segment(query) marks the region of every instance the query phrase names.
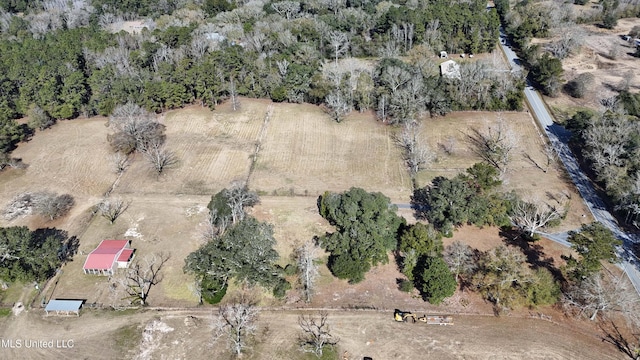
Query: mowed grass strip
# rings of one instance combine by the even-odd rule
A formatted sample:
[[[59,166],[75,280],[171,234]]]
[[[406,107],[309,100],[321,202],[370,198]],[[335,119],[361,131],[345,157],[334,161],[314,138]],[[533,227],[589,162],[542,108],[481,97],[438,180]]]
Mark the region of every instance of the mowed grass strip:
[[[264,193],[291,193],[316,196],[327,190],[336,191],[346,190],[353,186],[365,188],[370,191],[381,191],[393,199],[408,199],[411,191],[411,184],[401,159],[400,149],[393,144],[391,134],[395,129],[376,122],[371,114],[352,114],[339,124],[331,120],[320,108],[310,105],[288,104],[278,104],[274,109],[250,182],[252,187]]]

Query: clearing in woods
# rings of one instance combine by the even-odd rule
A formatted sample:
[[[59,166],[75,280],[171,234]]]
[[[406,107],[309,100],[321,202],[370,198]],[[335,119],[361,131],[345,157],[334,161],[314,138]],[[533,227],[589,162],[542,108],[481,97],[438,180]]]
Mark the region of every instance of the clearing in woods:
[[[129,238],[139,257],[155,252],[171,252],[171,258],[164,268],[164,281],[150,292],[149,303],[153,306],[196,306],[197,299],[192,290],[192,278],[182,273],[185,256],[202,244],[201,229],[210,196],[235,180],[245,180],[249,174],[258,139],[262,136],[260,151],[249,180],[250,187],[261,192],[261,203],[250,212],[258,218],[273,224],[282,266],[290,261],[290,254],[296,245],[333,229],[317,214],[316,199],[325,190],[342,191],[354,186],[384,193],[395,202],[409,203],[412,185],[391,136],[397,129],[377,123],[371,114],[354,114],[339,125],[312,105],[273,104],[269,101],[242,99],[240,111],[232,112],[226,103],[212,111],[195,106],[167,113],[159,119],[167,128],[167,147],[176,153],[179,163],[157,178],[138,154],[110,194],[132,202],[127,212],[112,225],[102,218],[91,215],[93,208],[116,180],[107,159],[110,155],[104,118],[84,119],[61,122],[49,130],[39,133],[28,143],[21,144],[14,154],[30,166],[23,170],[11,169],[0,174],[1,200],[4,204],[17,193],[25,191],[50,190],[75,195],[76,203],[71,215],[48,223],[31,216],[10,221],[0,219],[0,225],[54,226],[68,230],[80,238],[80,251],[37,299],[78,298],[107,306],[118,301],[109,291],[107,277],[85,276],[81,270],[88,253],[104,238]],[[414,295],[398,291],[396,279],[401,276],[391,258],[389,264],[375,267],[361,284],[353,286],[334,278],[322,267],[317,296],[309,306],[337,308],[366,308],[391,309],[398,307],[412,310],[490,313],[490,306],[471,296],[471,305],[462,306],[459,295],[443,307],[433,307]],[[436,358],[447,358],[447,352],[437,353],[450,341],[430,331],[427,337],[410,337],[414,328],[393,323],[389,314],[339,315],[344,349],[354,354],[368,354],[367,349],[375,349],[374,358],[411,358],[429,352]],[[542,141],[529,115],[524,113],[504,113],[503,117],[519,136],[518,146],[505,182],[506,188],[542,197],[562,191],[572,194],[571,210],[562,228],[573,229],[589,219],[580,217],[584,206],[572,187],[552,165],[545,173],[521,155],[526,152],[539,163],[546,161],[541,149]],[[495,112],[468,112],[426,120],[422,137],[437,154],[437,161],[418,175],[418,183],[423,186],[436,175],[452,176],[480,160],[468,150],[464,134],[475,127],[480,130],[497,120]],[[514,353],[525,357],[542,350],[547,343],[527,332],[530,326],[517,321],[489,318],[475,325],[473,320],[460,320],[465,326],[452,329],[462,348],[455,356],[487,358],[493,350],[512,357],[512,351],[480,346],[491,334],[476,334],[478,329],[507,334],[517,343],[526,344]],[[40,312],[35,310],[28,317],[51,333],[64,323],[64,328],[76,331],[78,343],[94,343],[97,338],[106,338],[105,344],[112,344],[122,337],[119,332],[140,333],[142,328],[125,327],[115,320],[112,328],[87,332],[86,340],[73,324],[100,328],[98,315],[86,311],[79,319],[38,319]],[[292,322],[274,320],[278,315],[264,316],[270,329],[257,347],[261,358],[274,358],[292,351],[291,335],[296,327],[295,315],[288,314]],[[473,235],[477,229],[463,228],[454,237],[482,249],[501,242],[497,229],[484,229],[482,239]],[[574,345],[568,340],[565,344],[543,351],[547,358],[562,358],[567,347],[579,352],[589,347]],[[32,323],[10,318],[12,331],[1,333],[2,337],[34,331]],[[267,296],[263,304],[291,307],[303,306],[293,290],[284,303]],[[441,151],[438,144],[452,137],[454,145],[451,156]],[[92,344],[86,353],[112,355],[100,345]],[[402,329],[407,329],[406,344],[398,345],[392,341]],[[594,354],[606,354],[609,349],[594,345]],[[264,119],[271,106],[272,114],[263,134]],[[207,324],[201,344],[209,340]],[[403,208],[400,213],[410,218],[411,211]],[[463,345],[475,337],[478,345]],[[375,337],[369,337],[374,331],[383,332]],[[177,352],[169,358],[182,358]],[[545,328],[553,336],[557,331]],[[503,332],[494,329],[507,326]],[[585,359],[592,353],[585,350]]]
[[[545,101],[552,107],[557,117],[567,112],[570,116],[577,109],[586,107],[597,111],[601,106],[599,100],[617,95],[619,90],[626,88],[633,93],[637,93],[640,89],[640,62],[633,54],[636,50],[632,40],[628,41],[623,40],[622,36],[627,34],[632,27],[640,25],[640,19],[636,18],[618,19],[617,26],[613,29],[607,29],[592,25],[578,25],[586,34],[583,45],[571,55],[562,61],[565,81],[570,81],[579,75],[585,73],[593,74],[594,82],[583,98],[574,98],[561,91],[556,98],[545,97]],[[534,43],[542,43],[548,40],[534,39]]]

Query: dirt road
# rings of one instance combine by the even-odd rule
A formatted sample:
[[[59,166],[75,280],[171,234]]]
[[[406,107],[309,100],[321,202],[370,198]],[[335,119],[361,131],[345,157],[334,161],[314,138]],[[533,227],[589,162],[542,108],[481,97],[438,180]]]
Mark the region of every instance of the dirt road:
[[[420,323],[395,323],[391,313],[374,311],[330,311],[329,317],[332,333],[340,338],[339,353],[347,351],[350,359],[362,359],[363,355],[377,359],[548,359],[620,359],[615,350],[595,336],[584,335],[545,320],[507,317],[499,318],[483,316],[455,316],[455,326],[439,326]],[[228,357],[222,341],[215,346],[211,345],[210,308],[182,311],[149,311],[125,314],[110,312],[85,311],[80,317],[66,317],[46,316],[35,310],[2,320],[0,359],[162,359],[186,359],[209,358],[224,359]],[[289,359],[302,358],[295,343],[299,330],[297,319],[299,311],[263,311],[260,316],[257,338],[247,359]],[[52,343],[54,348],[26,348],[27,341]],[[22,342],[21,347],[16,347],[18,339]]]

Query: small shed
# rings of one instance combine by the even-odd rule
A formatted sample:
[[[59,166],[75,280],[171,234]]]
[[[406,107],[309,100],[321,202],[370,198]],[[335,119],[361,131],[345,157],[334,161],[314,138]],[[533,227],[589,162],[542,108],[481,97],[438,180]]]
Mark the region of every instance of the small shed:
[[[57,316],[61,314],[65,315],[69,315],[74,312],[79,317],[79,312],[84,300],[69,300],[55,299],[49,301],[45,309],[46,314],[49,315],[49,312],[55,312]]]
[[[448,60],[440,64],[440,70],[441,76],[448,78],[450,78],[461,79],[460,66],[459,64],[452,60]]]

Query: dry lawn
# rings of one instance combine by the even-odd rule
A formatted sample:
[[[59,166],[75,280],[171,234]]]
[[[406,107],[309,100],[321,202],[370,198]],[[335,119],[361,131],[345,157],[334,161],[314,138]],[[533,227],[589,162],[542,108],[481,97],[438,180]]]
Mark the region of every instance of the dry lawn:
[[[4,207],[13,197],[24,192],[51,191],[60,194],[67,193],[73,196],[76,204],[67,218],[48,223],[36,216],[21,218],[9,222],[0,216],[0,226],[27,225],[33,228],[48,226],[53,226],[74,232],[79,229],[78,224],[86,218],[86,211],[97,203],[115,180],[116,176],[111,170],[108,158],[107,130],[104,118],[65,120],[45,131],[39,131],[29,142],[20,144],[12,155],[23,160],[28,167],[22,170],[10,169],[4,171],[0,176],[0,207]]]
[[[315,105],[279,104],[275,108],[266,133],[251,180],[251,187],[263,192],[285,194],[291,193],[316,196],[327,190],[334,191],[344,191],[354,186],[361,187],[370,191],[380,191],[394,200],[408,200],[411,192],[411,183],[400,158],[400,152],[391,139],[392,128],[376,122],[370,114],[353,114],[341,123],[334,122]]]
[[[83,119],[60,123],[17,149],[15,154],[31,166],[25,170],[9,170],[0,174],[0,200],[5,202],[21,191],[50,190],[75,194],[77,204],[70,216],[50,224],[28,217],[9,222],[3,220],[0,225],[58,226],[80,238],[80,252],[49,285],[38,299],[77,298],[108,306],[119,300],[110,295],[108,277],[84,276],[81,268],[89,252],[104,238],[130,238],[139,258],[151,253],[167,252],[172,255],[164,270],[164,281],[150,292],[149,303],[153,306],[195,306],[197,300],[190,288],[192,279],[182,272],[185,257],[202,243],[200,233],[210,195],[238,179],[246,179],[251,169],[251,161],[270,101],[242,99],[240,111],[232,113],[226,104],[212,112],[196,106],[168,113],[161,120],[167,127],[167,146],[176,153],[179,163],[160,177],[153,176],[139,156],[117,183],[112,194],[131,202],[130,209],[111,226],[104,218],[91,216],[91,209],[116,180],[105,159],[109,153],[103,119]],[[332,229],[317,213],[316,199],[324,190],[343,191],[354,185],[384,193],[396,202],[409,203],[411,185],[391,135],[396,129],[376,123],[370,114],[356,114],[337,125],[316,107],[308,105],[277,104],[263,134],[259,156],[250,177],[250,187],[262,192],[261,204],[250,210],[253,216],[273,224],[282,266],[287,264],[296,245]],[[453,330],[433,332],[432,328],[393,323],[388,313],[337,314],[336,330],[343,339],[341,347],[355,358],[364,355],[390,359],[415,358],[427,353],[436,358],[499,358],[518,357],[566,358],[570,351],[584,351],[582,358],[606,358],[609,350],[578,335],[563,332],[559,339],[549,323],[463,317]],[[430,306],[414,294],[399,292],[395,280],[401,276],[391,257],[389,263],[375,267],[361,284],[351,285],[332,277],[323,266],[317,294],[312,303],[304,305],[294,290],[283,303],[264,294],[263,303],[275,306],[296,307],[404,309],[458,313],[490,314],[492,308],[476,296],[458,294],[441,307]],[[54,333],[75,338],[78,345],[71,350],[36,350],[26,353],[7,352],[9,357],[44,358],[51,356],[77,358],[80,353],[113,358],[120,349],[139,354],[136,344],[122,340],[140,333],[150,318],[165,315],[147,313],[121,317],[88,312],[79,318],[41,318],[38,308],[23,317],[11,320],[11,330],[0,330],[0,337],[37,336]],[[543,162],[540,136],[529,116],[522,113],[506,113],[502,116],[520,137],[519,148],[504,185],[522,194],[544,196],[564,191],[573,194],[572,210],[565,227],[573,229],[582,221],[579,198],[554,167],[545,173],[521,158],[522,151]],[[453,176],[477,161],[463,139],[469,129],[497,121],[494,113],[456,113],[443,118],[425,119],[424,139],[438,154],[438,162],[418,176],[421,186],[437,175]],[[295,358],[299,355],[292,342],[297,327],[294,313],[268,313],[263,316],[261,341],[252,357],[258,359]],[[151,352],[151,357],[184,358],[195,350],[209,354],[206,319],[197,326],[185,324],[185,314],[167,318],[166,322],[175,330],[155,346],[163,352]],[[496,229],[462,228],[453,236],[483,251],[502,242]],[[438,143],[451,136],[457,139],[453,156],[438,151]],[[529,335],[543,331],[550,341]],[[498,337],[504,337],[504,346],[494,348]],[[400,213],[410,218],[411,211],[403,208]],[[552,246],[542,242],[546,253]],[[556,258],[560,252],[546,254]]]
[[[166,147],[175,153],[179,164],[167,170],[167,174],[158,177],[151,171],[147,162],[138,155],[130,169],[125,172],[116,189],[115,193],[156,194],[212,194],[227,186],[234,180],[245,180],[248,176],[257,137],[262,125],[268,101],[242,101],[242,110],[235,113],[230,111],[226,105],[214,112],[198,106],[192,106],[186,109],[168,112],[161,121],[166,127]]]

